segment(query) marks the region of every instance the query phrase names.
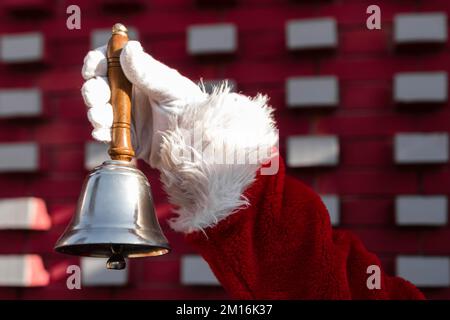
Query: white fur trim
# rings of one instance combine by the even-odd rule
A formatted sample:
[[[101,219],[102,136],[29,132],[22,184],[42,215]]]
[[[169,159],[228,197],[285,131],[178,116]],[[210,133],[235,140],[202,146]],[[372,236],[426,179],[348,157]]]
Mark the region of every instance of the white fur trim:
[[[204,154],[207,147],[222,148],[228,150],[244,151],[249,156],[256,154],[259,149],[272,150],[278,141],[278,135],[272,115],[273,109],[267,105],[267,97],[260,95],[252,99],[236,93],[232,93],[226,84],[217,89],[203,102],[187,105],[182,114],[172,116],[169,120],[168,130],[162,133],[162,140],[160,152],[161,158],[160,169],[162,182],[172,204],[177,207],[176,212],[177,216],[169,221],[172,228],[177,231],[188,233],[211,227],[248,204],[248,200],[244,198],[243,193],[248,186],[254,181],[256,173],[260,166],[267,158],[259,160],[250,164],[216,164],[211,156]],[[193,132],[203,132],[203,143],[192,143],[191,138]]]

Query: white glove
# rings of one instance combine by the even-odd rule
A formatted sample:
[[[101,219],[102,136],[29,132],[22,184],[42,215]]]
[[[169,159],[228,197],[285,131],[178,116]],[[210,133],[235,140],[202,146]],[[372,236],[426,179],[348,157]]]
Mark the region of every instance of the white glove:
[[[187,104],[203,102],[208,96],[197,85],[187,78],[181,75],[174,69],[170,68],[143,51],[142,47],[138,41],[129,41],[123,49],[120,57],[121,65],[125,75],[133,85],[132,104],[132,125],[131,132],[133,145],[137,158],[142,159],[155,168],[159,167],[160,158],[159,149],[161,142],[161,133],[167,129],[170,114],[179,114]],[[106,45],[89,52],[85,57],[82,71],[82,75],[86,81],[81,89],[84,100],[88,108],[88,118],[94,128],[92,132],[93,138],[99,141],[106,142],[111,142],[111,128],[113,120],[113,114],[112,107],[109,103],[111,91],[108,84],[107,73]]]
[[[120,59],[123,71],[133,85],[132,110],[132,140],[136,155],[161,172],[161,180],[171,202],[176,208],[176,216],[169,221],[173,229],[187,233],[211,227],[249,202],[242,194],[254,180],[257,171],[264,159],[242,164],[230,165],[215,161],[216,153],[210,153],[206,150],[235,151],[249,159],[261,150],[271,150],[276,144],[278,138],[272,114],[272,109],[267,103],[267,97],[259,95],[254,98],[235,93],[231,93],[226,83],[216,88],[209,96],[190,80],[143,52],[141,45],[135,41],[129,41],[122,51]],[[108,102],[110,98],[110,90],[107,78],[106,45],[88,53],[85,59],[82,74],[86,81],[82,88],[83,97],[88,108],[88,117],[94,127],[92,134],[96,140],[107,142],[111,140],[111,127],[113,119],[112,107]],[[197,141],[196,133],[200,133],[202,139]]]

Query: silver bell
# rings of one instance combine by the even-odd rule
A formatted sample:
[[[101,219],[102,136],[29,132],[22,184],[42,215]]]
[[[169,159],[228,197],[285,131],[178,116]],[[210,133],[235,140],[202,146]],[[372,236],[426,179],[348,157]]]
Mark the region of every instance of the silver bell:
[[[123,269],[126,265],[125,258],[156,256],[168,253],[170,248],[167,240],[162,232],[155,213],[149,182],[143,173],[134,166],[131,161],[134,155],[131,139],[131,101],[132,85],[125,76],[120,64],[120,52],[128,40],[127,29],[121,24],[116,24],[113,28],[107,51],[108,78],[111,89],[111,101],[114,117],[111,132],[112,137],[109,153],[113,160],[107,161],[93,170],[85,181],[78,203],[77,209],[70,224],[55,245],[55,250],[61,253],[84,256],[109,258],[106,268],[113,269]]]
[[[73,255],[110,258],[106,266],[111,269],[123,269],[125,265],[125,258],[156,256],[168,253],[170,249],[168,242],[163,233],[156,217],[149,183],[144,174],[129,162],[111,160],[105,162],[90,173],[85,182],[79,199],[76,211],[67,229],[57,242],[54,249],[58,252]]]

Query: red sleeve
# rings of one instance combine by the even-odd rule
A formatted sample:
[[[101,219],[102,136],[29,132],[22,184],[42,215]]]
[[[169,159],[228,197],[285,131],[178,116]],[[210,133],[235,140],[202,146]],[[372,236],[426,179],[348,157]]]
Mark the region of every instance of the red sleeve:
[[[424,299],[423,294],[410,283],[400,278],[388,276],[381,270],[381,289],[368,289],[366,284],[368,276],[367,267],[371,265],[381,266],[379,259],[373,254],[367,251],[359,240],[350,233],[343,231],[332,231],[327,211],[317,194],[299,181],[285,175],[284,167],[281,163],[278,175],[268,176],[259,176],[255,182],[245,193],[251,204],[248,208],[242,209],[222,221],[217,225],[202,232],[191,233],[187,237],[188,241],[193,244],[209,264],[219,281],[233,298],[248,299]]]

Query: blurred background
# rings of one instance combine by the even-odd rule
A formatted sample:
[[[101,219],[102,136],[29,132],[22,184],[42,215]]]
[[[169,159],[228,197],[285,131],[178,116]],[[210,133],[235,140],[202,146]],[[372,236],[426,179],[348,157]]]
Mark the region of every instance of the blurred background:
[[[92,140],[80,89],[83,82],[80,71],[87,50],[106,44],[112,24],[120,21],[128,26],[134,39],[139,39],[148,52],[195,81],[204,80],[208,87],[228,78],[236,91],[251,95],[261,92],[270,95],[280,130],[280,147],[290,174],[300,178],[320,194],[329,210],[332,223],[337,228],[349,229],[359,236],[369,250],[377,254],[388,274],[401,276],[417,284],[430,299],[450,299],[450,229],[448,225],[448,197],[450,193],[448,75],[450,64],[447,17],[450,12],[450,2],[442,0],[380,0],[375,2],[362,0],[311,1],[303,0],[225,0],[219,1],[173,0],[96,0],[76,1],[54,0],[1,0],[0,8],[0,299],[127,299],[228,298],[206,264],[164,221],[172,213],[158,182],[158,174],[143,163],[138,164],[150,179],[160,221],[173,247],[171,254],[155,258],[131,261],[124,272],[106,271],[103,260],[64,256],[53,252],[53,246],[72,216],[83,181],[89,170],[107,158],[106,146]],[[78,264],[82,271],[82,290],[66,288],[67,267]],[[370,30],[366,27],[367,7],[373,3],[381,7],[381,29]],[[69,5],[78,5],[81,10],[81,29],[69,30],[66,25]]]

